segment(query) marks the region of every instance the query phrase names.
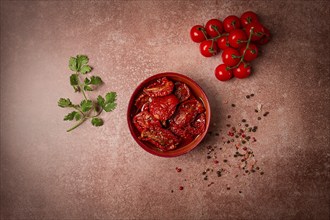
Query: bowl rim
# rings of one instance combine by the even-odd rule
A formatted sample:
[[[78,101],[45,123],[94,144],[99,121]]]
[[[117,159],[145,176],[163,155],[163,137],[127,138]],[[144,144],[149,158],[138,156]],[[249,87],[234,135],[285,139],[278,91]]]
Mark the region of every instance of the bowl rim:
[[[185,154],[191,151],[197,147],[204,138],[206,135],[210,124],[211,114],[211,110],[208,98],[205,92],[204,91],[194,80],[187,76],[179,73],[171,72],[164,72],[162,73],[158,73],[149,77],[145,79],[140,83],[138,85],[133,92],[129,100],[127,111],[127,122],[131,135],[137,144],[149,153],[158,156],[168,158],[180,156]],[[206,107],[204,108],[209,110],[208,115],[206,121],[206,125],[205,130],[199,137],[198,135],[199,139],[195,144],[195,146],[187,150],[182,152],[178,152],[175,154],[165,154],[160,152],[162,151],[156,151],[152,149],[146,145],[135,135],[133,126],[134,126],[131,120],[131,109],[134,105],[135,98],[144,86],[148,83],[162,77],[176,77],[183,78],[188,81],[199,89],[201,94],[200,97],[203,96],[205,97],[205,101],[203,98],[203,105]]]

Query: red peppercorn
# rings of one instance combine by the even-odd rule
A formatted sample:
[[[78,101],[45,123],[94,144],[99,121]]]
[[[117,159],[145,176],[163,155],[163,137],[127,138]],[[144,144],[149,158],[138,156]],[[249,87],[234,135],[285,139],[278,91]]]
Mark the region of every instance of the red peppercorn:
[[[179,172],[183,171],[182,170],[181,168],[176,167],[176,171]]]
[[[179,190],[183,190],[184,188],[185,187],[181,186],[180,185]]]
[[[214,163],[217,164],[220,162],[218,160],[214,160]]]

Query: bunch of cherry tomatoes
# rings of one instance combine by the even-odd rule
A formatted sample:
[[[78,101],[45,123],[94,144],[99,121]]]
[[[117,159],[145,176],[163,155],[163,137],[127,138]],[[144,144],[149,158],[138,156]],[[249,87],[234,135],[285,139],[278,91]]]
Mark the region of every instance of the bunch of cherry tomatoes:
[[[244,12],[240,18],[234,15],[231,15],[225,18],[222,23],[219,19],[212,19],[207,22],[205,26],[200,25],[196,25],[191,28],[190,35],[192,40],[197,43],[200,43],[200,51],[203,56],[207,57],[211,57],[217,54],[222,50],[223,51],[221,55],[223,63],[216,67],[215,72],[216,78],[221,81],[226,81],[230,79],[234,76],[237,78],[247,78],[251,73],[251,67],[250,62],[258,57],[258,46],[266,44],[270,40],[271,36],[269,30],[260,23],[257,14],[251,11]]]

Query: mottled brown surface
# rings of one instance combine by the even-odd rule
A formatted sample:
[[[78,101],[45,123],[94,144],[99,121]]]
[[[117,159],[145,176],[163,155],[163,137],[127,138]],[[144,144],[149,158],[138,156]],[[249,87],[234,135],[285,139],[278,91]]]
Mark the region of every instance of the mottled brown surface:
[[[329,106],[329,26],[330,14],[328,1],[151,1],[80,2],[66,1],[50,2],[24,1],[12,2],[1,1],[1,215],[1,219],[329,219]],[[138,146],[130,135],[126,121],[127,104],[131,94],[139,82],[153,74],[167,71],[179,72],[189,76],[202,86],[209,97],[213,113],[210,130],[214,133],[208,136],[198,148],[186,155],[172,159],[161,158],[148,154]],[[198,46],[189,39],[189,31],[192,26],[214,17],[222,18],[231,14],[239,15],[246,10],[255,10],[274,35],[272,42],[262,48],[262,56],[253,63],[254,75],[244,80],[232,80],[224,84],[216,80],[212,72],[220,62],[220,56],[207,59],[199,55]],[[68,83],[69,72],[67,66],[68,58],[79,53],[88,55],[96,73],[106,82],[97,92],[89,93],[92,98],[111,90],[118,92],[118,107],[114,112],[102,115],[106,125],[94,129],[87,123],[71,133],[64,132],[71,124],[62,120],[67,111],[57,107],[57,100],[61,97],[68,97],[78,102],[82,96],[73,93]],[[260,128],[254,135],[258,141],[252,146],[258,163],[265,174],[256,173],[244,176],[242,171],[236,169],[232,155],[235,151],[231,144],[223,144],[221,137],[226,135],[227,123],[237,124],[243,118]],[[224,167],[228,172],[218,178],[215,173],[209,175],[209,180],[205,181],[201,173],[207,168]],[[218,164],[206,158],[208,145],[217,146]],[[263,109],[271,113],[259,122],[254,111],[258,103],[263,104]],[[255,93],[253,99],[245,99],[245,95]],[[223,163],[224,157],[230,161],[231,167]],[[182,168],[181,174],[175,171],[176,166]],[[235,103],[237,107],[231,108],[230,103]],[[184,186],[184,190],[179,191],[179,186]]]

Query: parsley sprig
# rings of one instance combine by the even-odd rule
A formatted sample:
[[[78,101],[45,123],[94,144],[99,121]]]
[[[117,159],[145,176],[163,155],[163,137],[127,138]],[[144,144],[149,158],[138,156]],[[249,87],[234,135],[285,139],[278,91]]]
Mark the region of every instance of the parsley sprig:
[[[75,120],[78,123],[66,131],[69,132],[73,130],[89,119],[91,119],[91,124],[97,127],[102,126],[104,122],[99,116],[103,110],[106,112],[110,112],[114,110],[117,105],[116,100],[117,96],[116,92],[108,92],[103,98],[100,94],[95,101],[87,98],[86,92],[92,91],[96,89],[97,87],[103,83],[102,79],[98,76],[93,76],[89,77],[85,76],[92,71],[92,67],[88,65],[89,59],[86,55],[78,55],[75,57],[71,57],[69,61],[69,69],[75,72],[70,75],[70,84],[73,88],[75,92],[81,92],[84,98],[79,104],[73,104],[69,98],[60,98],[58,102],[59,107],[72,109],[75,110],[67,114],[64,118],[65,121],[71,121]]]

